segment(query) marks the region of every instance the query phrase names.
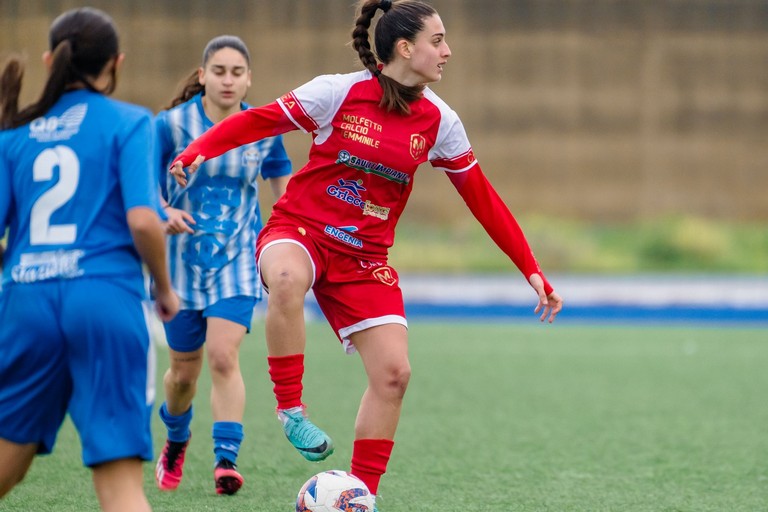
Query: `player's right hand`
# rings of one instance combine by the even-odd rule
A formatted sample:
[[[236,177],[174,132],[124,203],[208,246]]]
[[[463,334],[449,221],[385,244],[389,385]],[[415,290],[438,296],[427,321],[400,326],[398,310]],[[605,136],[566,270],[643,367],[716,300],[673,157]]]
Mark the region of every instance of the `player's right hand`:
[[[168,322],[174,318],[178,312],[180,307],[179,299],[177,295],[174,291],[169,289],[169,291],[162,293],[155,291],[155,308],[161,321]]]

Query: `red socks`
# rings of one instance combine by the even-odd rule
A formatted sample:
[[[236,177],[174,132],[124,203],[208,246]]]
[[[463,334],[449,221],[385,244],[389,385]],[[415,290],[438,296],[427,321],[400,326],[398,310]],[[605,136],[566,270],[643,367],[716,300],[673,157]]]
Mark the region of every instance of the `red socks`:
[[[304,370],[304,354],[294,354],[293,355],[276,357],[268,356],[269,371],[271,379],[274,385],[273,389],[277,402],[277,409],[288,409],[303,405],[301,401],[303,388],[302,381]],[[354,443],[351,465],[351,473],[362,480],[373,495],[377,494],[379,482],[386,469],[395,442],[387,439],[357,439]]]
[[[302,405],[301,399],[303,388],[302,381],[304,370],[304,354],[293,354],[293,355],[274,357],[268,356],[269,371],[271,379],[274,385],[273,389],[277,402],[277,409],[288,409]]]
[[[351,473],[363,481],[366,485],[371,493],[376,495],[378,491],[378,487],[381,476],[386,472],[386,468],[394,445],[394,441],[386,439],[359,439],[354,441],[353,451],[351,463]]]

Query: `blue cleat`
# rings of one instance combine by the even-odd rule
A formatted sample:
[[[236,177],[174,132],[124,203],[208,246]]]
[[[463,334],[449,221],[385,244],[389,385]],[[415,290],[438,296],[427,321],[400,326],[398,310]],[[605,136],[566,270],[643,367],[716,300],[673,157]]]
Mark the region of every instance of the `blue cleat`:
[[[305,459],[315,462],[324,460],[333,453],[334,449],[332,440],[306,417],[303,405],[289,409],[278,410],[278,417],[283,424],[283,427],[286,437]]]

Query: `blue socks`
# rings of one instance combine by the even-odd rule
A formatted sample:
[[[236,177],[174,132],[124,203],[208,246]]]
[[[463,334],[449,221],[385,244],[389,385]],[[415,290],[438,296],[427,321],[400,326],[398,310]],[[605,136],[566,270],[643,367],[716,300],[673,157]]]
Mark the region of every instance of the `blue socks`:
[[[235,464],[241,443],[244,437],[243,424],[235,422],[214,422],[212,432],[216,460],[226,459]],[[184,414],[177,416],[171,415],[167,409],[167,405],[164,401],[159,410],[159,414],[168,431],[168,440],[174,442],[187,442],[190,437],[190,425],[193,415],[193,410],[191,406]]]
[[[166,403],[164,401],[159,410],[160,417],[166,426],[168,433],[168,440],[174,442],[186,442],[190,436],[190,430],[189,428],[193,414],[192,405],[184,414],[177,416],[173,416],[168,412]]]
[[[243,426],[241,423],[233,422],[214,422],[212,431],[216,460],[226,459],[235,464],[241,443],[244,437]]]

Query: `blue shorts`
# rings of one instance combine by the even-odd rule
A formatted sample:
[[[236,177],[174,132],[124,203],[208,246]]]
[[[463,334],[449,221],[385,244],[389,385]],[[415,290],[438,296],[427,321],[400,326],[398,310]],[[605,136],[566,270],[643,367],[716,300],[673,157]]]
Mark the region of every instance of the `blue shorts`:
[[[0,437],[18,444],[36,443],[40,454],[51,453],[59,429],[68,411],[81,437],[83,463],[88,466],[125,458],[153,459],[150,422],[155,386],[155,364],[145,311],[140,293],[141,282],[134,279],[78,279],[7,285],[0,297]]]
[[[207,318],[212,317],[220,318],[240,324],[246,327],[246,332],[250,332],[253,313],[257,301],[255,297],[245,296],[237,296],[229,298],[222,299],[202,310],[195,310],[191,309],[181,310],[169,323],[164,323],[164,327],[168,344],[171,349],[178,352],[192,352],[198,350],[204,343],[206,338]]]

